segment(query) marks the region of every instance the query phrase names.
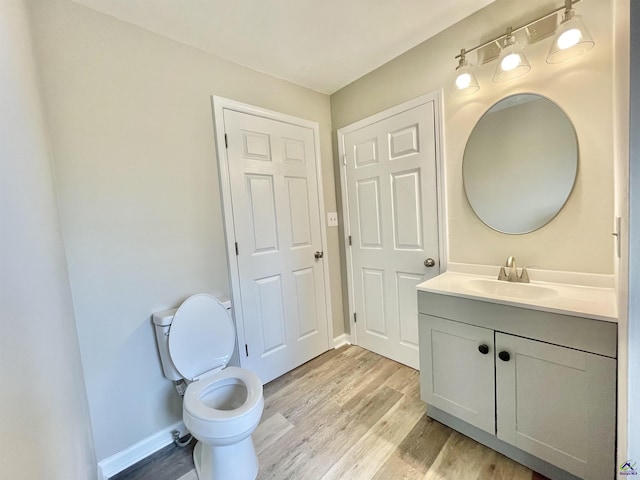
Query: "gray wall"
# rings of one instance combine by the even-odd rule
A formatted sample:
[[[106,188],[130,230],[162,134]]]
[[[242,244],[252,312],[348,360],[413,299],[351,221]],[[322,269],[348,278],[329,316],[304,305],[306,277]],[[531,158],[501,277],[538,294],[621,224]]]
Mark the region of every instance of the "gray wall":
[[[630,72],[631,76],[630,109],[630,174],[629,207],[630,211],[629,236],[629,323],[628,349],[629,353],[628,378],[628,402],[629,408],[628,419],[628,458],[640,462],[640,89],[637,84],[640,80],[640,3],[634,0],[631,3],[631,46],[630,50],[631,58]]]
[[[44,480],[96,479],[96,468],[83,375],[60,225],[49,151],[49,141],[39,94],[26,3],[22,0],[0,1],[0,106],[0,250],[0,477],[4,479]]]

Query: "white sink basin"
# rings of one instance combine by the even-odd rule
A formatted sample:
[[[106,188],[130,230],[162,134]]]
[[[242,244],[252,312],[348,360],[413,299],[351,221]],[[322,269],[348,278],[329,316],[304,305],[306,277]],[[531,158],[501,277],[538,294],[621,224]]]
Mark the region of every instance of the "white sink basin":
[[[558,291],[552,288],[523,283],[516,283],[503,281],[484,279],[474,279],[464,282],[463,286],[467,289],[478,293],[515,298],[529,300],[536,300],[547,299],[558,295]]]
[[[607,286],[611,279],[598,276],[585,278],[583,274],[570,273],[564,276],[561,272],[537,270],[531,272],[537,280],[532,283],[514,283],[497,280],[497,268],[486,266],[460,266],[460,264],[448,264],[453,269],[416,285],[418,291],[452,296],[555,313],[613,322],[617,322],[616,294],[612,286]],[[586,284],[569,282],[587,278]],[[464,267],[473,272],[452,270]],[[558,279],[567,279],[560,283]]]

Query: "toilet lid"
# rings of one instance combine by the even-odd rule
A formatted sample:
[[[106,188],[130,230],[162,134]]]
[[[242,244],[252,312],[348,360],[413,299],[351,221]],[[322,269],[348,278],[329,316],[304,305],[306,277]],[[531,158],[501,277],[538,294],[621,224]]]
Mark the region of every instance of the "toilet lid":
[[[232,320],[226,308],[216,297],[206,294],[196,294],[184,301],[177,310],[172,321],[169,334],[169,350],[171,358],[176,368],[185,379],[195,380],[201,375],[212,370],[226,366],[233,352],[235,343],[235,328]]]

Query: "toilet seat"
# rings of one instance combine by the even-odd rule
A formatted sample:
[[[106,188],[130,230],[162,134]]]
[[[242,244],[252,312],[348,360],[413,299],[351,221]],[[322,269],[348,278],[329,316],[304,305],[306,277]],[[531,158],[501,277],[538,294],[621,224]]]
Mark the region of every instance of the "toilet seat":
[[[225,367],[232,356],[235,344],[235,326],[225,306],[214,296],[207,294],[196,294],[185,300],[175,312],[169,333],[168,347],[173,364],[182,377],[190,381],[194,381],[210,372],[218,371]]]
[[[236,367],[228,367],[221,371],[203,376],[197,381],[189,385],[184,395],[183,409],[194,417],[204,421],[215,423],[233,422],[237,421],[242,417],[251,413],[263,400],[263,392],[262,383],[258,375],[251,371]],[[244,385],[247,391],[246,399],[239,408],[228,410],[219,410],[205,404],[201,399],[211,390],[225,385],[225,380],[238,380]]]

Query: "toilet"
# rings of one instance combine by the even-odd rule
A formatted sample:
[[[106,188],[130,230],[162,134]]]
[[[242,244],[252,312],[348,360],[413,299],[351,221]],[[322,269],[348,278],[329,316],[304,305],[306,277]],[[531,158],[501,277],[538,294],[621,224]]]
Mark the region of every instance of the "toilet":
[[[257,374],[249,370],[227,365],[233,353],[235,344],[235,327],[230,315],[230,301],[224,302],[210,294],[197,294],[188,298],[176,309],[155,313],[153,319],[164,376],[174,381],[185,380],[188,385],[184,393],[183,410],[183,420],[188,430],[197,440],[193,455],[198,480],[254,480],[258,472],[258,460],[251,436],[260,421],[264,405],[262,382]]]

